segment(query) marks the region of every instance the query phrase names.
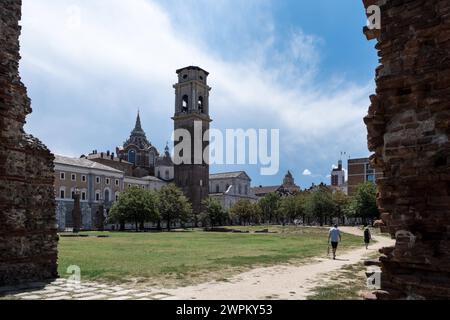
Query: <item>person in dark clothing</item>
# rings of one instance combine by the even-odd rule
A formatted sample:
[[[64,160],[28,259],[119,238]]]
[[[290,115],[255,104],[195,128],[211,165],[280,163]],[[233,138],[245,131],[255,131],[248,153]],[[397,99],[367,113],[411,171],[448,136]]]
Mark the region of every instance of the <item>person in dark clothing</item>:
[[[366,246],[366,250],[368,250],[368,247],[372,238],[370,230],[368,225],[366,225],[364,229],[364,241]]]

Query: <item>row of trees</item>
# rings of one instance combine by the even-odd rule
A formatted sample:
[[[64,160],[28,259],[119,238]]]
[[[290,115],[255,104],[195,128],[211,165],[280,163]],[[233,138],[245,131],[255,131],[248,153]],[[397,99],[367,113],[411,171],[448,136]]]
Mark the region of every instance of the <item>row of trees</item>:
[[[204,212],[198,216],[194,216],[191,205],[180,189],[172,184],[165,186],[160,191],[149,191],[138,188],[131,188],[122,194],[111,209],[108,222],[120,224],[120,229],[124,230],[126,223],[133,223],[136,230],[143,230],[145,222],[154,222],[161,230],[161,224],[165,223],[169,231],[174,223],[182,226],[189,222],[201,222],[203,226],[212,227],[237,223],[245,225],[250,224],[267,224],[274,223],[283,225],[298,222],[305,224],[317,223],[321,225],[327,224],[337,217],[343,224],[345,217],[361,218],[364,223],[375,220],[380,216],[376,203],[376,186],[370,182],[359,186],[354,196],[350,197],[339,191],[333,193],[329,188],[320,186],[311,191],[303,192],[287,197],[281,197],[275,193],[268,194],[257,202],[246,200],[239,201],[227,212],[217,200],[209,198],[204,201]]]
[[[304,224],[308,224],[317,223],[321,225],[328,224],[334,219],[339,219],[344,222],[345,217],[361,218],[364,223],[375,220],[379,217],[379,213],[376,203],[376,188],[374,184],[370,183],[359,185],[354,197],[349,197],[344,193],[340,191],[333,192],[329,189],[325,187],[318,187],[311,191],[299,193],[295,195],[286,197],[281,197],[275,193],[268,194],[256,203],[252,203],[247,200],[243,200],[236,203],[230,211],[230,218],[241,224],[257,223],[266,223],[289,224],[300,220]]]
[[[182,191],[172,184],[170,184],[157,191],[150,191],[135,187],[129,189],[120,195],[119,199],[112,206],[108,220],[109,223],[116,223],[120,225],[120,229],[124,231],[126,223],[134,223],[136,231],[143,230],[145,222],[151,222],[157,224],[159,229],[161,229],[161,223],[165,222],[169,231],[172,224],[177,223],[184,224],[191,220],[192,212],[192,208],[190,203],[187,198],[183,195]]]

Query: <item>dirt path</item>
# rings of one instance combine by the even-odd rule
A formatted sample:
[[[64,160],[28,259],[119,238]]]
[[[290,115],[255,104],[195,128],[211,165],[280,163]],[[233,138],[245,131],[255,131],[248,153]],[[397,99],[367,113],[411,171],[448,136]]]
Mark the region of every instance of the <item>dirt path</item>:
[[[265,268],[260,268],[249,271],[230,278],[228,282],[211,282],[198,285],[168,290],[161,290],[172,296],[170,299],[207,300],[221,299],[226,300],[236,300],[279,299],[293,299],[298,300],[305,299],[310,294],[310,290],[316,287],[318,283],[325,279],[328,274],[338,270],[347,265],[355,264],[366,258],[370,254],[383,247],[392,245],[394,241],[382,236],[373,236],[378,242],[369,247],[369,251],[364,248],[351,251],[338,256],[338,260],[333,260],[325,257],[318,259],[312,263],[299,266],[277,266]],[[362,236],[362,231],[356,228],[348,227],[344,227],[340,229],[347,233]]]

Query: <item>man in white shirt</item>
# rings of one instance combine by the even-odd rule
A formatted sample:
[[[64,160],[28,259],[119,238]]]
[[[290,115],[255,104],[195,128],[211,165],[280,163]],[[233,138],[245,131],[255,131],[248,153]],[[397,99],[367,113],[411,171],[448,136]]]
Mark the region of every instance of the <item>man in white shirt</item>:
[[[339,242],[341,242],[342,241],[341,236],[340,230],[339,230],[337,225],[333,225],[335,226],[329,230],[329,235],[328,242],[331,243],[333,250],[333,258],[335,261],[336,257],[336,253],[338,246]]]

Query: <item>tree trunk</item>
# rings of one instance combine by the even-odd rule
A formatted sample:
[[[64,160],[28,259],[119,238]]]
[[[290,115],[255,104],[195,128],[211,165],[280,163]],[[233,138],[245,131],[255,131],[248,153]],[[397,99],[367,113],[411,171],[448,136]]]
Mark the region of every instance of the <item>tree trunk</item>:
[[[167,229],[170,233],[171,227],[171,222],[169,218],[167,221]]]
[[[125,231],[125,222],[121,221],[123,222],[120,222],[120,231]]]

